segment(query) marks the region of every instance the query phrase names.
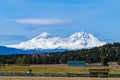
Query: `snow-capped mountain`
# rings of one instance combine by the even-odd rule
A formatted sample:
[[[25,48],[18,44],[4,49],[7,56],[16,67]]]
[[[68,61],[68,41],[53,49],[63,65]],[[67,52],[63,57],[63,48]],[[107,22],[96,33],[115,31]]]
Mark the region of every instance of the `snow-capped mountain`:
[[[24,42],[19,43],[21,44],[9,45],[5,45],[6,47],[10,47],[20,49],[25,49],[23,50],[30,49],[62,49],[75,50],[79,49],[86,48],[98,47],[103,45],[107,43],[100,41],[95,37],[91,34],[90,33],[82,32],[77,32],[73,34],[68,37],[65,38],[57,37],[52,36],[50,33],[45,32],[32,39]]]

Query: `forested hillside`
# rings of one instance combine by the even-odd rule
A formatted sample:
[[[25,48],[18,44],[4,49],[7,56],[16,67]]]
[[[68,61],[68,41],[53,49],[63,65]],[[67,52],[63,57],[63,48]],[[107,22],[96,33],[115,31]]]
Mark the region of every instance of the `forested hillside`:
[[[41,53],[25,54],[14,54],[14,53],[10,55],[0,55],[0,63],[3,64],[22,64],[20,65],[27,64],[64,64],[68,62],[66,61],[73,60],[85,60],[87,64],[88,62],[89,64],[92,63],[102,62],[104,66],[105,64],[106,66],[107,62],[111,61],[115,61],[119,63],[117,64],[120,64],[120,43],[114,43],[112,44],[107,44],[101,47],[97,47],[90,49],[85,49],[74,51],[57,52],[55,54],[55,52],[53,53]]]

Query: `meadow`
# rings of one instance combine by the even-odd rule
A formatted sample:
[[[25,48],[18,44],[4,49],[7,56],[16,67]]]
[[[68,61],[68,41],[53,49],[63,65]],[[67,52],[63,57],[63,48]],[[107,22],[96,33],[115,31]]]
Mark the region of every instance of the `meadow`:
[[[55,64],[57,65],[37,65],[23,66],[16,65],[4,66],[0,66],[0,72],[20,72],[24,73],[30,69],[32,69],[32,72],[35,73],[45,73],[43,72],[50,73],[57,73],[55,72],[60,73],[68,73],[66,72],[71,73],[89,73],[89,69],[94,68],[109,68],[110,70],[109,74],[110,72],[111,74],[114,73],[112,74],[120,73],[120,71],[119,67],[68,67],[67,65],[63,64],[57,64],[59,65]]]
[[[67,72],[71,73],[69,72],[74,73],[89,73],[89,69],[94,68],[109,68],[107,67],[68,67],[67,65],[63,64],[57,64],[59,65],[55,64],[57,65],[38,65],[22,66],[15,65],[5,66],[0,66],[0,72],[7,72],[5,73],[10,72],[19,72],[24,73],[30,69],[31,68],[33,73],[45,73],[43,72],[49,73],[53,73],[51,72],[56,73],[67,73]],[[120,80],[120,78],[99,78],[83,77],[39,77],[25,76],[26,77],[22,76],[0,76],[0,80]],[[120,69],[117,67],[112,67],[111,69],[110,67],[110,72],[111,74],[120,73]]]
[[[81,67],[69,67],[65,65],[36,65],[24,66],[12,65],[10,66],[0,66],[0,72],[25,72],[29,70],[30,69],[32,69],[33,74],[34,73],[36,73],[49,72],[47,73],[52,72],[54,73],[55,72],[64,72],[62,73],[67,72],[75,72],[73,73],[78,72],[88,72],[89,68],[85,67],[87,68]]]

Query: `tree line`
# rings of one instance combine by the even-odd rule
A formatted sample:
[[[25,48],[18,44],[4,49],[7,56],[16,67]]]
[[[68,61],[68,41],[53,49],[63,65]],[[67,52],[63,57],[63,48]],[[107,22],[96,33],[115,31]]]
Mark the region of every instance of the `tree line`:
[[[50,53],[41,53],[37,52],[39,53],[27,54],[14,54],[14,53],[10,55],[0,55],[0,64],[17,64],[21,65],[30,64],[65,64],[68,62],[66,61],[75,60],[83,60],[90,64],[93,63],[97,63],[101,62],[103,66],[104,65],[107,65],[107,62],[111,62],[112,61],[117,62],[120,66],[120,44],[118,41],[117,43],[109,44],[104,45],[100,47],[96,47],[89,49],[84,49],[73,51],[58,52]]]

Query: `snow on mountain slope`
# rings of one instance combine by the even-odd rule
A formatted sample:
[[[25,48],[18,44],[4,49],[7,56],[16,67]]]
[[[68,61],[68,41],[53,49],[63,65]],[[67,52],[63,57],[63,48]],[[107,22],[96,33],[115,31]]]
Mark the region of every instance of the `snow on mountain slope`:
[[[24,42],[19,43],[21,44],[9,45],[5,45],[8,47],[16,48],[21,49],[66,49],[73,50],[85,48],[89,48],[101,46],[105,44],[105,42],[100,41],[95,37],[91,34],[90,33],[82,32],[77,32],[66,38],[56,37],[53,36],[46,32],[43,33],[32,39]]]

